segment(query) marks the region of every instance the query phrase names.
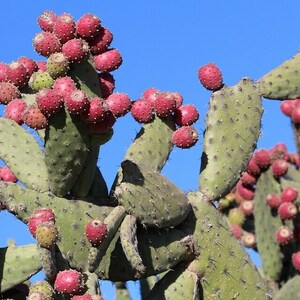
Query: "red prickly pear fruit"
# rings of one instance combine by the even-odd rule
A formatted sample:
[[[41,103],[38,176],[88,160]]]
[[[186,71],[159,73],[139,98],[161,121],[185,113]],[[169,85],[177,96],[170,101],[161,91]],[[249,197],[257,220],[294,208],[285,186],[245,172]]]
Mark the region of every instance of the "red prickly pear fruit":
[[[141,99],[134,101],[131,108],[131,114],[136,121],[140,123],[146,123],[151,122],[154,116],[153,113],[153,109],[151,105],[148,101]]]
[[[101,26],[99,34],[93,39],[88,41],[90,48],[91,53],[94,55],[96,55],[102,53],[106,51],[110,45],[113,39],[113,34],[106,28]]]
[[[9,82],[0,82],[0,103],[2,104],[6,104],[10,102],[14,99],[19,98],[21,94],[20,93],[19,89],[13,84]]]
[[[42,129],[43,129],[47,126],[48,122],[48,121],[46,117],[41,111],[38,107],[37,104],[34,104],[26,108],[22,117],[23,122],[29,127],[37,130]]]
[[[52,210],[47,208],[43,208],[45,209],[39,209],[34,211],[32,215],[29,217],[28,222],[28,228],[32,236],[34,237],[36,236],[36,232],[38,225],[44,222],[50,222],[55,223],[55,216]]]
[[[36,217],[45,217],[47,222],[55,222],[55,216],[54,211],[50,208],[38,208],[40,209],[35,209],[32,215]]]
[[[54,27],[54,25],[58,17],[57,16],[54,12],[47,10],[46,10],[39,16],[37,21],[38,23],[38,24],[43,31],[47,31],[52,32]]]
[[[70,14],[64,13],[58,17],[53,28],[53,32],[58,38],[62,44],[63,44],[72,39],[75,38],[76,34],[76,26],[75,22],[73,18]]]
[[[287,187],[282,191],[281,198],[282,202],[292,202],[296,201],[296,200],[298,197],[298,193],[297,189],[296,189],[292,187]]]
[[[68,76],[64,76],[56,79],[53,84],[53,89],[56,93],[60,95],[64,98],[71,92],[75,90],[76,90],[76,85],[72,78]]]
[[[94,59],[95,67],[98,71],[105,72],[110,72],[116,70],[122,63],[122,57],[118,49],[112,48],[113,49],[109,49],[104,52],[93,57]]]
[[[253,215],[254,209],[254,205],[253,201],[249,200],[245,200],[240,203],[240,208],[244,214],[245,216],[249,216]]]
[[[240,226],[244,223],[245,217],[245,216],[242,210],[238,207],[230,209],[228,215],[228,219],[230,224],[235,224]]]
[[[272,172],[274,177],[279,177],[283,176],[287,173],[289,166],[289,164],[286,160],[282,159],[277,159],[273,162],[272,167]]]
[[[6,166],[4,167],[2,167],[0,171],[0,176],[1,180],[5,181],[6,182],[17,182],[17,178],[10,169]]]
[[[297,209],[296,205],[290,202],[282,202],[278,208],[278,215],[279,215],[281,219],[291,219],[295,217],[297,213]]]
[[[30,78],[31,75],[38,70],[38,66],[36,62],[32,59],[24,56],[21,56],[17,61],[22,64],[25,68],[27,73],[27,78]]]
[[[244,232],[244,233],[241,239],[242,244],[246,247],[250,248],[254,248],[256,244],[256,238],[255,234],[248,232]]]
[[[38,70],[41,71],[46,72],[47,70],[47,65],[46,61],[37,61],[36,63],[38,67]]]
[[[87,124],[88,129],[90,133],[95,134],[99,134],[108,132],[113,126],[115,124],[116,120],[116,119],[110,110],[108,110],[105,116],[102,121],[91,123]]]
[[[12,101],[8,103],[5,109],[5,117],[14,121],[20,125],[24,124],[23,123],[23,121],[22,117],[25,110],[27,106],[25,102],[21,99],[13,99]]]
[[[39,108],[43,114],[49,116],[58,112],[63,106],[63,102],[64,104],[63,98],[53,90],[48,88],[47,88],[40,90],[36,95],[36,101]]]
[[[172,136],[172,143],[176,146],[180,148],[185,149],[190,148],[196,144],[198,140],[198,133],[196,129],[194,127],[190,126],[183,126],[177,129],[176,129]]]
[[[8,65],[6,63],[0,62],[0,82],[7,81],[7,73]]]
[[[88,241],[93,245],[98,245],[100,244],[106,239],[107,235],[107,225],[101,221],[97,219],[93,219],[95,220],[90,220],[86,225],[85,230],[85,234]]]
[[[57,229],[54,223],[52,222],[42,222],[37,225],[37,226],[35,234],[35,239],[36,237],[37,242],[41,247],[49,249],[53,247],[57,241],[58,233]]]
[[[41,32],[36,35],[33,40],[33,45],[36,52],[45,57],[51,56],[50,55],[50,54],[61,51],[61,44],[58,38],[54,33],[50,32]]]
[[[295,106],[292,111],[291,119],[293,123],[299,124],[300,122],[300,106]]]
[[[17,61],[15,61],[8,65],[7,72],[7,78],[9,82],[10,82],[19,88],[21,88],[25,86],[28,82],[29,78],[26,69],[23,64]]]
[[[76,295],[72,297],[72,300],[93,300],[94,298],[89,294],[85,294],[83,295]]]
[[[64,101],[66,109],[68,110],[70,114],[76,115],[77,114],[81,114],[88,110],[89,106],[89,101],[87,97],[83,91],[78,89],[74,89],[64,97]]]
[[[67,58],[68,58],[70,62],[77,63],[87,58],[90,52],[88,43],[85,40],[81,39],[75,38],[66,42],[62,47],[62,51]]]
[[[248,200],[252,200],[254,199],[255,189],[253,186],[248,185],[244,185],[241,180],[237,183],[236,187],[238,192],[241,196],[243,199]]]
[[[103,98],[107,98],[108,96],[112,94],[115,88],[115,81],[114,76],[107,72],[103,72],[99,74],[98,73],[100,88],[101,88],[102,96]]]
[[[81,114],[81,116],[82,120],[86,123],[96,123],[101,121],[105,118],[108,113],[109,109],[108,105],[103,99],[98,97],[93,97],[95,98],[91,98],[89,102],[89,106],[87,110]]]
[[[254,157],[255,156],[252,156],[249,162],[247,167],[247,171],[254,176],[259,176],[261,172],[261,168],[260,167],[257,163]]]
[[[279,195],[275,194],[268,194],[266,199],[267,205],[268,205],[272,208],[278,209],[278,208],[282,202],[281,197]]]
[[[270,155],[268,150],[264,149],[260,149],[256,151],[254,155],[254,158],[257,164],[262,168],[267,168],[269,167],[271,162],[270,159]]]
[[[285,100],[281,102],[280,107],[281,112],[285,115],[291,117],[294,106],[294,100]]]
[[[219,90],[223,85],[223,79],[222,74],[219,68],[216,64],[212,63],[208,63],[198,69],[198,77],[202,85],[207,89],[213,91]]]
[[[154,103],[154,110],[157,116],[162,117],[167,117],[171,115],[175,111],[176,107],[176,103],[175,98],[171,93],[167,92],[160,92],[158,93],[157,93],[155,102]]]
[[[175,123],[179,126],[186,126],[194,124],[199,118],[199,113],[197,109],[194,105],[190,104],[185,104],[187,105],[183,105],[175,109],[174,114],[174,119]]]
[[[132,104],[132,103],[128,95],[124,93],[114,93],[110,95],[105,101],[108,105],[109,109],[113,114],[116,118],[122,117],[130,111]]]
[[[183,102],[183,98],[181,94],[177,92],[170,92],[173,96],[175,99],[175,105],[176,109],[180,107],[181,106]]]
[[[298,271],[300,271],[300,251],[293,253],[292,256],[292,261],[294,268]]]
[[[298,153],[290,153],[288,154],[289,156],[289,162],[293,164],[293,166],[294,164],[296,168],[299,168],[300,165],[300,161]]]
[[[83,277],[81,273],[75,270],[69,269],[70,270],[59,271],[57,275],[54,284],[54,289],[59,293],[67,294],[71,294],[71,295],[79,293],[83,286]]]
[[[277,242],[281,245],[287,244],[291,241],[293,234],[287,226],[281,226],[280,228],[276,230],[275,235]]]
[[[95,38],[99,33],[101,29],[101,22],[100,18],[93,14],[89,13],[84,15],[77,21],[76,26],[76,31],[77,35],[84,39],[88,40],[91,39]]]
[[[239,225],[235,224],[230,224],[230,230],[235,237],[239,240],[240,240],[243,235],[244,231],[243,230]]]
[[[252,185],[256,184],[257,180],[257,177],[254,176],[247,171],[245,171],[242,175],[240,179],[243,184],[247,186],[248,185]]]
[[[142,97],[142,99],[147,101],[152,105],[150,106],[154,107],[154,105],[156,98],[157,95],[160,91],[158,89],[154,88],[149,88],[147,89],[143,92],[141,99]]]

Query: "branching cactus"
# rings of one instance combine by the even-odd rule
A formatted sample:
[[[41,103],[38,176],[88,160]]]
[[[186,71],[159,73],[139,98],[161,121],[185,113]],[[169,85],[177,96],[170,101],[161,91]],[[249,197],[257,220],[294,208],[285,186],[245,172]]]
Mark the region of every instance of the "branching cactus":
[[[0,208],[6,210],[26,224],[37,244],[22,246],[9,245],[0,250],[2,266],[0,274],[0,291],[3,297],[12,298],[17,294],[29,299],[102,299],[99,280],[109,280],[115,283],[117,299],[129,299],[125,281],[140,280],[142,299],[239,299],[243,300],[280,299],[296,299],[300,265],[298,207],[299,155],[290,154],[281,145],[269,151],[258,151],[253,155],[261,131],[262,97],[282,100],[300,98],[298,56],[256,81],[243,77],[235,86],[227,86],[218,67],[211,63],[200,68],[198,74],[200,82],[212,92],[204,130],[198,190],[185,193],[161,173],[174,147],[189,148],[197,143],[199,136],[193,124],[199,119],[199,113],[193,104],[184,104],[180,94],[150,88],[142,92],[140,100],[132,101],[126,93],[114,93],[114,79],[112,74],[123,62],[119,51],[111,46],[112,34],[101,22],[100,18],[92,14],[85,14],[77,21],[69,14],[58,15],[46,10],[37,19],[42,31],[33,38],[34,49],[47,60],[42,64],[24,56],[10,64],[0,63],[0,101],[5,107],[5,113],[0,119],[0,158],[5,163],[0,172]],[[141,128],[126,153],[111,187],[107,186],[106,181],[97,163],[101,147],[109,147],[114,131],[114,123],[127,114],[141,124]],[[297,99],[284,102],[284,112],[291,116],[297,144],[299,149],[299,123]],[[263,271],[259,273],[242,245],[255,248],[260,253],[263,263]],[[30,285],[27,280],[42,269],[46,279]],[[265,200],[276,194],[280,200]]]

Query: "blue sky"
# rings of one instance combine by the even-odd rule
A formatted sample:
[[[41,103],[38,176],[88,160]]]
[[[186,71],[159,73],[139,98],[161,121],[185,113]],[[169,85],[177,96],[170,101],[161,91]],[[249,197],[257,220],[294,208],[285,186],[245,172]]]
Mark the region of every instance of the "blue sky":
[[[33,50],[32,39],[40,30],[36,22],[38,15],[46,9],[52,10],[58,14],[65,12],[71,13],[76,20],[82,15],[88,12],[94,13],[101,18],[103,26],[108,27],[114,35],[112,46],[120,50],[124,61],[121,67],[112,73],[116,80],[116,92],[125,92],[134,100],[138,99],[146,88],[153,87],[163,90],[181,92],[185,103],[194,103],[202,116],[196,126],[200,134],[205,129],[204,121],[210,93],[199,84],[197,73],[199,67],[209,62],[216,62],[223,72],[224,82],[228,85],[233,85],[245,76],[256,80],[276,66],[292,56],[300,49],[299,29],[299,1],[257,1],[184,1],[180,0],[124,1],[57,1],[10,0],[2,3],[0,13],[0,32],[1,40],[0,61],[11,62],[23,55],[39,60],[43,59]],[[99,163],[109,186],[127,148],[133,139],[140,126],[128,116],[119,120],[115,127],[115,137],[102,149]],[[175,149],[163,172],[175,183],[185,191],[197,189],[197,185],[202,142],[200,137],[198,144],[190,150]],[[295,150],[288,119],[279,112],[279,102],[263,100],[264,111],[262,133],[258,147],[269,148],[279,142],[285,142],[291,152]],[[28,233],[24,230],[24,226],[11,221],[11,217],[7,213],[1,212],[0,217],[1,234],[0,239],[1,246],[5,246],[8,237],[14,238],[19,245],[31,241]],[[106,288],[105,299],[113,299],[112,289]],[[133,299],[138,299],[136,292]]]

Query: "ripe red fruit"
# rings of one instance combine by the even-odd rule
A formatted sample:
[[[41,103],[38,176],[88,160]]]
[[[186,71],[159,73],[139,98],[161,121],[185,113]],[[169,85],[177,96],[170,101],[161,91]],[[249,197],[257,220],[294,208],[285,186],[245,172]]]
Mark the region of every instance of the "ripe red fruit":
[[[29,81],[29,77],[27,72],[26,69],[23,64],[17,61],[14,62],[8,65],[7,72],[7,78],[9,82],[20,88],[25,86],[28,82]]]
[[[253,201],[247,200],[245,200],[240,203],[240,208],[244,214],[245,216],[249,216],[253,214],[254,210],[254,205]]]
[[[57,20],[57,16],[54,12],[47,10],[46,10],[39,16],[37,21],[39,25],[42,30],[52,32],[53,30],[54,25],[56,20]]]
[[[254,198],[255,190],[253,186],[243,184],[241,180],[239,180],[236,186],[237,190],[241,197],[245,200],[253,200]]]
[[[243,231],[243,230],[239,225],[235,224],[230,224],[230,230],[237,239],[241,239],[241,236],[242,238],[244,232]]]
[[[70,269],[68,270],[60,271],[57,275],[54,284],[54,288],[57,292],[67,294],[76,294],[82,289],[83,285],[83,277],[81,273],[75,270]]]
[[[62,50],[63,54],[67,57],[70,62],[79,62],[83,60],[89,55],[90,51],[89,52],[89,47],[86,41],[82,39],[75,38],[68,41],[64,44],[63,43]]]
[[[87,126],[90,133],[95,134],[105,133],[109,131],[112,128],[116,121],[116,119],[110,110],[108,110],[105,116],[102,120],[98,122],[88,123]]]
[[[275,235],[277,242],[281,245],[289,243],[291,241],[293,234],[287,226],[281,226],[280,228],[276,230]]]
[[[241,241],[244,246],[249,248],[253,248],[256,244],[256,237],[253,233],[249,232],[244,232],[243,237],[242,235]]]
[[[53,90],[48,88],[45,88],[41,90],[36,94],[36,101],[38,106],[43,114],[49,116],[56,113],[63,107],[63,102],[64,104],[63,98]]]
[[[245,171],[242,175],[240,179],[243,184],[246,185],[254,185],[257,181],[257,177],[256,177],[252,175],[247,171]]]
[[[7,71],[8,65],[5,63],[0,62],[0,82],[7,81]]]
[[[6,104],[12,101],[13,99],[18,98],[21,96],[19,89],[13,84],[9,82],[0,82],[0,103],[5,104]]]
[[[53,89],[55,92],[63,97],[66,97],[70,92],[75,90],[76,89],[76,85],[74,81],[73,81],[71,77],[65,76],[66,77],[61,77],[56,79],[53,84]]]
[[[116,118],[121,117],[128,113],[130,111],[132,104],[132,103],[128,95],[124,93],[114,93],[110,95],[105,101],[108,105],[109,109],[113,114]]]
[[[154,103],[154,110],[157,116],[162,117],[167,117],[169,116],[175,111],[176,107],[176,103],[175,98],[171,93],[167,92],[160,92],[158,93],[157,93],[155,102]]]
[[[88,13],[84,15],[77,21],[76,26],[76,31],[77,35],[87,40],[92,39],[97,36],[101,29],[101,20],[96,15]]]
[[[90,48],[91,53],[95,55],[102,53],[106,51],[110,45],[113,39],[113,35],[112,34],[107,28],[101,26],[100,31],[97,36],[93,39],[88,41]]]
[[[42,129],[46,127],[48,123],[48,121],[46,117],[41,111],[36,104],[30,105],[32,106],[27,107],[24,113],[22,118],[24,123],[29,127],[37,130]]]
[[[61,44],[58,38],[54,33],[50,32],[41,32],[34,37],[33,41],[33,45],[36,51],[37,52],[41,55],[46,57],[50,56],[50,54],[61,51]]]
[[[294,202],[298,197],[298,193],[297,189],[296,189],[292,187],[287,187],[282,191],[281,198],[282,202]]]
[[[108,96],[112,94],[115,88],[115,81],[114,76],[107,72],[103,72],[99,74],[98,73],[99,78],[99,82],[103,98],[107,98]]]
[[[63,44],[72,39],[75,38],[76,33],[76,26],[75,22],[73,18],[70,14],[64,13],[58,17],[56,21],[53,29],[53,33],[57,36],[62,44]]]
[[[25,67],[27,73],[27,77],[30,78],[31,75],[38,70],[38,66],[36,62],[33,59],[26,57],[23,56],[19,58],[18,61],[20,63]]]
[[[117,49],[111,48],[113,49],[109,49],[104,52],[93,57],[94,59],[95,66],[98,71],[105,72],[110,72],[116,70],[122,63],[122,58],[120,53]]]
[[[199,68],[198,73],[198,77],[202,85],[207,89],[213,91],[215,91],[223,87],[223,79],[222,74],[220,70],[216,64],[212,63],[209,63]]]
[[[252,156],[248,164],[247,171],[254,176],[259,176],[261,172],[261,168],[260,167],[257,163],[254,157],[255,156]]]
[[[177,108],[174,113],[174,119],[175,123],[179,126],[185,126],[194,124],[198,119],[199,117],[199,113],[195,106],[191,104],[186,104],[188,105],[183,105]]]
[[[275,194],[268,194],[267,198],[266,199],[267,204],[272,208],[273,208],[277,209],[280,205],[282,202],[281,197],[279,195]]]
[[[154,88],[150,88],[146,89],[143,93],[141,98],[147,101],[151,104],[152,107],[154,107],[154,105],[156,98],[157,95],[160,91],[158,89]]]
[[[278,208],[278,213],[281,219],[291,219],[296,216],[297,212],[297,208],[294,203],[288,202],[282,202]]]
[[[88,110],[89,106],[89,101],[87,97],[84,92],[78,89],[74,89],[76,90],[73,90],[64,97],[65,105],[70,114],[81,114]]]
[[[109,109],[108,105],[106,103],[103,99],[98,97],[95,97],[90,99],[88,109],[81,114],[82,120],[86,123],[96,123],[102,121],[108,113]]]
[[[47,71],[47,63],[44,61],[37,61],[36,64],[37,62],[38,70],[45,72]]]
[[[180,107],[181,106],[183,102],[183,98],[181,94],[177,92],[169,92],[175,99],[175,105],[176,109]]]
[[[292,121],[293,122],[297,124],[299,124],[300,122],[300,106],[294,106],[293,110],[292,111],[291,117]]]
[[[6,182],[16,182],[17,180],[17,178],[10,169],[6,166],[4,167],[2,167],[0,171],[0,176],[1,180],[5,181]]]
[[[288,170],[289,166],[289,164],[286,160],[282,159],[277,159],[273,162],[272,167],[272,172],[275,178],[276,177],[280,177],[286,174]]]
[[[183,149],[188,148],[189,148],[195,145],[198,140],[198,133],[196,129],[194,127],[190,126],[182,126],[175,131],[172,136],[172,143],[176,146]]]
[[[265,168],[269,167],[270,163],[271,163],[270,158],[270,156],[269,151],[268,151],[264,149],[260,149],[256,151],[254,155],[254,158],[256,162],[261,168]]]
[[[89,294],[85,294],[83,295],[76,295],[72,297],[72,300],[93,300],[94,298]]]
[[[86,225],[85,229],[85,233],[86,237],[91,244],[94,245],[98,245],[105,240],[105,239],[107,235],[107,225],[101,221],[97,219],[96,219],[89,221]]]
[[[294,100],[285,100],[281,102],[280,106],[281,112],[287,116],[291,117],[294,106]]]
[[[55,217],[54,213],[51,209],[47,208],[42,208],[34,211],[32,215],[29,217],[28,222],[28,228],[33,237],[37,236],[36,235],[36,230],[39,224],[46,222],[50,222],[54,223],[55,221]]]
[[[131,114],[136,121],[140,123],[146,123],[152,121],[154,115],[153,114],[153,109],[150,103],[151,102],[141,99],[134,101],[131,108]]]
[[[24,124],[23,123],[22,116],[27,106],[25,102],[21,99],[13,99],[12,101],[8,103],[5,109],[5,117],[14,121],[20,125]]]
[[[294,268],[298,271],[300,271],[300,251],[293,253],[292,257],[292,261]]]

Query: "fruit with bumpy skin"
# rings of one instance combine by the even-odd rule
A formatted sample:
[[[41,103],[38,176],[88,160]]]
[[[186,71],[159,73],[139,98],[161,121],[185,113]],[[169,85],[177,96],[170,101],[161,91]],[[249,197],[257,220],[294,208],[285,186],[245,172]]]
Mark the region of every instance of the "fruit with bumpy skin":
[[[1,180],[5,181],[6,182],[17,182],[17,178],[10,169],[6,166],[4,167],[2,167],[0,171],[0,176]]]
[[[88,57],[89,53],[90,53],[88,44],[85,40],[76,38],[75,38],[66,42],[62,47],[62,51],[67,58],[68,58],[70,62],[77,63],[83,60]]]
[[[82,289],[83,283],[83,278],[82,274],[75,270],[71,269],[67,270],[61,271],[57,274],[54,284],[54,288],[57,292],[65,294],[76,294]]]
[[[268,150],[264,149],[260,149],[256,151],[254,155],[254,158],[256,162],[261,168],[265,168],[269,167],[271,162],[270,159],[270,155]]]
[[[300,106],[295,106],[297,107],[294,107],[292,111],[291,118],[292,122],[298,124],[300,123]]]
[[[53,79],[48,72],[43,71],[39,70],[39,71],[33,73],[29,80],[29,84],[30,88],[34,90],[34,91],[38,91],[44,88],[51,88],[53,85],[54,80]]]
[[[279,177],[284,176],[287,172],[289,167],[289,163],[286,160],[282,159],[277,159],[273,162],[272,166],[272,170],[274,177]]]
[[[29,288],[29,295],[33,294],[34,293],[40,293],[46,296],[47,297],[46,299],[48,300],[53,298],[53,294],[54,292],[52,287],[50,283],[45,280],[39,280],[41,281],[37,281],[32,284],[31,285]]]
[[[7,71],[8,65],[5,63],[0,62],[0,82],[7,81]]]
[[[38,70],[38,67],[36,63],[33,59],[23,56],[19,58],[18,61],[19,62],[25,67],[27,73],[27,77],[30,78],[31,75]]]
[[[94,299],[90,294],[86,294],[84,295],[76,295],[72,297],[72,300],[94,300]]]
[[[282,226],[276,230],[275,235],[277,242],[281,245],[282,245],[286,244],[290,242],[293,236],[293,234],[287,226]]]
[[[25,86],[28,82],[29,79],[25,66],[21,63],[17,61],[15,61],[8,65],[7,72],[7,78],[9,82],[10,82],[19,88],[21,88]]]
[[[230,224],[235,224],[240,226],[244,223],[245,217],[245,216],[242,210],[238,207],[230,209],[230,210],[228,214],[228,219]]]
[[[96,69],[99,71],[104,72],[110,72],[116,70],[122,63],[122,57],[120,53],[117,49],[113,48],[106,51],[93,57]]]
[[[172,136],[172,143],[176,146],[184,149],[189,148],[193,146],[197,143],[199,137],[198,134],[197,130],[193,127],[191,126],[183,126],[177,129],[176,129]]]
[[[247,171],[245,171],[242,175],[240,179],[241,182],[245,185],[254,185],[257,181],[257,177],[256,177],[252,175]]]
[[[58,231],[54,223],[52,222],[42,222],[40,223],[39,223],[36,229],[35,236],[37,242],[41,247],[49,249],[53,247],[55,245],[58,235]]]
[[[289,117],[293,116],[292,115],[293,110],[294,106],[294,100],[285,100],[281,102],[280,107],[281,112],[285,115]]]
[[[58,17],[57,16],[55,13],[49,10],[46,10],[39,16],[37,21],[38,23],[38,24],[42,30],[52,32],[54,27],[54,25]]]
[[[53,114],[57,113],[63,106],[64,101],[62,97],[53,90],[48,88],[47,88],[40,90],[36,95],[36,101],[38,106],[42,113],[48,116],[48,117]]]
[[[26,108],[22,117],[23,122],[29,127],[37,130],[42,129],[43,129],[47,126],[48,122],[48,121],[46,117],[41,111],[38,107],[37,104],[34,104]]]
[[[5,118],[13,120],[20,125],[24,124],[23,123],[22,116],[27,106],[25,102],[21,99],[13,99],[12,101],[8,103],[5,109]]]
[[[235,224],[230,224],[230,230],[234,236],[238,239],[242,239],[240,238],[242,237],[244,232],[242,228],[239,225]]]
[[[242,235],[241,241],[244,246],[249,248],[253,248],[256,244],[256,239],[255,234],[254,234],[250,232],[244,232],[243,237]]]
[[[300,251],[293,253],[292,257],[292,261],[294,268],[298,271],[300,271]]]
[[[153,109],[150,103],[148,101],[141,99],[134,101],[133,103],[130,111],[132,116],[137,122],[142,123],[147,123],[153,120],[154,115],[153,113]]]
[[[154,105],[156,98],[157,95],[160,91],[158,89],[154,88],[150,88],[146,89],[143,93],[141,98],[147,101],[151,104],[152,107],[154,107]]]
[[[58,17],[56,21],[53,29],[53,33],[57,36],[62,44],[63,44],[72,39],[75,38],[76,34],[76,26],[75,22],[73,18],[70,14],[64,13]]]
[[[87,239],[91,244],[95,246],[98,245],[104,241],[107,235],[107,225],[100,220],[96,219],[89,221],[86,225],[85,230],[85,234]]]
[[[254,205],[253,201],[249,200],[245,200],[241,202],[239,206],[241,210],[244,214],[245,216],[249,216],[253,215],[254,211]]]
[[[241,180],[239,180],[236,186],[236,188],[238,192],[241,196],[243,199],[248,200],[253,200],[255,192],[255,188],[253,186],[249,185],[247,185],[243,184]]]
[[[282,202],[281,197],[279,195],[275,194],[268,194],[267,199],[266,197],[267,206],[268,204],[271,208],[278,209],[278,208]]]
[[[297,209],[296,205],[290,202],[282,202],[278,208],[278,215],[279,215],[281,219],[291,219],[295,217],[297,213]]]
[[[47,222],[48,223],[55,223],[55,217],[53,211],[51,211],[48,209],[38,209],[40,210],[35,210],[31,216],[29,217],[27,225],[28,225],[28,228],[33,237],[37,236],[36,235],[36,231],[39,224]]]
[[[96,15],[89,13],[84,15],[77,21],[76,26],[76,31],[77,35],[86,40],[92,39],[97,36],[101,29],[101,20]]]
[[[172,94],[175,99],[175,105],[176,109],[180,107],[181,106],[183,102],[183,98],[181,94],[178,92],[170,92],[168,93]]]
[[[87,124],[89,132],[93,134],[96,134],[105,133],[111,130],[116,121],[116,119],[110,110],[108,110],[105,115],[102,121],[91,123],[89,123]]]
[[[86,123],[96,123],[104,120],[104,119],[108,113],[109,109],[108,105],[103,99],[98,97],[94,97],[89,100],[89,105],[88,109],[81,114],[81,116],[82,120]]]
[[[88,110],[89,106],[89,101],[85,93],[82,91],[78,89],[74,89],[64,97],[64,101],[66,109],[68,110],[70,114],[76,115],[77,114],[81,114]]]
[[[122,117],[130,111],[132,104],[132,103],[128,95],[124,93],[114,93],[110,95],[105,101],[108,105],[109,109],[113,114],[116,118]]]
[[[9,82],[0,82],[0,103],[2,104],[6,104],[12,101],[13,99],[21,97],[20,96],[20,92],[18,88],[16,86]]]
[[[216,64],[212,63],[209,63],[199,68],[198,73],[198,77],[202,85],[207,89],[213,91],[219,90],[223,85],[223,79],[222,74],[219,68]]]
[[[66,56],[62,53],[61,52],[57,52],[50,55],[47,61],[47,70],[50,75],[53,79],[55,79],[59,77],[64,76],[68,73],[69,69],[69,61]]]
[[[47,68],[46,61],[38,61],[36,62],[38,67],[38,71],[41,71],[46,72],[47,70]]]
[[[68,76],[64,76],[56,79],[53,84],[53,90],[58,94],[65,98],[68,94],[76,89],[76,85],[72,78]]]
[[[259,176],[260,172],[261,174],[261,169],[259,165],[257,163],[254,157],[255,156],[252,156],[249,162],[247,167],[247,171],[254,176]]]
[[[50,54],[61,51],[61,44],[58,38],[54,33],[48,32],[41,32],[36,35],[33,40],[33,45],[35,50],[41,55],[46,57],[50,56]]]
[[[94,55],[96,55],[102,53],[106,51],[110,45],[113,39],[113,36],[111,32],[105,27],[101,27],[100,31],[97,36],[93,39],[88,41],[90,48],[91,53]]]
[[[101,89],[103,99],[109,97],[113,92],[115,88],[115,80],[113,76],[108,72],[103,72],[99,74],[98,73],[100,87]]]
[[[293,187],[287,187],[282,190],[281,198],[282,202],[295,202],[298,197],[298,190]]]
[[[188,105],[183,105],[177,108],[174,113],[174,119],[175,123],[179,126],[186,126],[194,124],[199,118],[199,113],[195,106],[192,104],[186,104]]]
[[[154,103],[154,110],[157,116],[162,117],[167,117],[171,115],[172,115],[176,108],[176,104],[175,97],[171,94],[173,93],[165,92],[161,92],[157,93],[155,102]]]

